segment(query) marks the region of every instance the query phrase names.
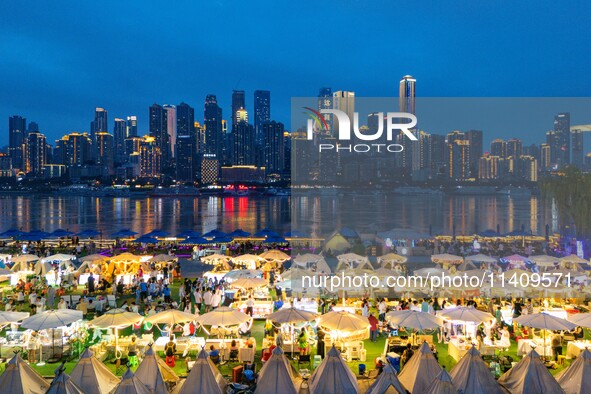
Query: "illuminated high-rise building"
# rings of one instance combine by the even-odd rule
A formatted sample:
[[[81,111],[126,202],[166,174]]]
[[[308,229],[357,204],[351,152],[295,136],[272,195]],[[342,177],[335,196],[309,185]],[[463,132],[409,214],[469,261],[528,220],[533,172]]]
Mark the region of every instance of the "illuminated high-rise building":
[[[541,159],[540,163],[541,171],[549,171],[551,168],[551,159],[550,148],[549,144],[545,143],[544,143],[540,145],[540,155]]]
[[[233,150],[232,159],[232,165],[256,165],[256,147],[254,131],[254,127],[245,121],[242,121],[234,125],[232,132],[232,146]]]
[[[97,132],[108,132],[108,114],[107,110],[103,108],[97,107],[95,110],[94,119],[90,125],[90,136],[93,142],[97,141],[95,138]]]
[[[496,139],[491,142],[490,154],[493,156],[497,156],[502,158],[506,158],[507,156],[507,142],[501,139]]]
[[[232,118],[232,127],[238,123],[237,115],[237,111],[241,109],[246,109],[245,94],[244,90],[233,90],[232,95],[232,99],[231,106],[232,110],[231,114]]]
[[[483,132],[480,130],[470,130],[465,133],[470,144],[470,169],[472,177],[476,177],[478,173],[479,161],[480,158],[483,154]]]
[[[163,107],[164,111],[166,111],[166,132],[168,135],[168,142],[170,153],[170,158],[175,158],[176,154],[175,149],[176,149],[177,129],[177,117],[176,106],[172,105],[165,104]]]
[[[47,148],[46,137],[42,134],[38,132],[30,132],[25,141],[25,164],[24,169],[26,174],[37,177],[43,176],[43,172],[44,166],[47,162]]]
[[[271,120],[271,102],[270,91],[266,90],[256,90],[254,93],[254,125],[255,129],[256,141],[257,145],[262,146],[264,142],[263,124]]]
[[[79,133],[75,132],[64,136],[60,140],[56,140],[54,154],[54,163],[65,165],[68,169],[74,166],[82,166],[92,159],[92,149],[93,145],[89,134],[85,133]]]
[[[134,136],[126,138],[125,143],[125,158],[124,163],[128,163],[130,160],[130,155],[135,154],[133,153],[139,154],[140,150],[141,142],[143,139],[142,137]]]
[[[319,90],[318,101],[317,109],[320,111],[324,109],[333,109],[333,98],[332,89],[329,87],[324,87]],[[332,114],[324,114],[324,117],[327,123],[328,127],[327,133],[331,133],[333,129],[333,119]]]
[[[201,163],[201,183],[207,185],[215,184],[219,181],[220,175],[220,164],[218,159],[215,154],[204,154]]]
[[[499,166],[501,158],[497,156],[493,156],[489,154],[486,154],[479,159],[479,165],[478,178],[481,180],[495,180],[499,178]]]
[[[127,137],[127,122],[123,119],[119,118],[115,118],[114,121],[113,137],[114,139],[114,161],[119,164],[124,163],[126,159],[125,156],[125,140]]]
[[[158,104],[153,104],[149,109],[149,135],[154,138],[154,142],[158,147],[163,163],[168,163],[171,156],[170,140],[170,136],[168,132],[168,111],[162,106]]]
[[[137,116],[127,116],[127,123],[126,138],[133,137],[137,137],[138,135],[137,122]]]
[[[350,122],[350,127],[353,127],[353,123],[355,107],[355,93],[350,91],[337,91],[333,93],[333,108],[341,111],[347,114],[349,118]],[[335,118],[333,118],[333,135],[338,134],[339,128],[338,120]]]
[[[113,175],[114,171],[114,139],[112,134],[105,132],[99,132],[95,134],[96,142],[96,163],[101,169],[101,174],[104,176],[108,176]]]
[[[558,168],[563,168],[570,164],[571,144],[570,117],[570,113],[558,113],[554,119],[554,137],[550,146],[551,150],[552,162],[558,166]]]
[[[537,161],[534,157],[522,155],[519,159],[520,164],[519,165],[519,169],[521,177],[525,180],[531,182],[537,182],[538,178],[538,165]]]
[[[571,130],[572,153],[571,158],[571,164],[580,169],[582,169],[584,164],[584,135],[582,130],[578,129]]]
[[[416,79],[410,75],[406,75],[400,80],[399,85],[399,106],[400,112],[405,112],[409,113],[416,114],[416,105],[415,101],[416,97]]]
[[[266,122],[262,125],[264,138],[263,161],[267,174],[276,174],[280,175],[284,169],[285,159],[285,146],[284,127],[283,123],[273,121]]]
[[[17,169],[23,169],[24,165],[24,146],[27,134],[26,127],[26,119],[21,116],[16,115],[9,117],[9,142],[8,153],[11,158],[13,167]]]
[[[218,159],[222,157],[222,152],[224,136],[222,125],[223,124],[222,117],[222,109],[218,104],[216,96],[212,94],[206,96],[204,108],[204,131],[203,146],[200,151],[204,154],[215,154]]]
[[[469,179],[470,175],[470,159],[469,155],[470,151],[470,143],[464,133],[457,131],[447,134],[448,156],[448,175],[450,179],[457,181],[461,181]]]
[[[140,150],[139,154],[140,166],[140,176],[146,178],[159,178],[161,174],[162,162],[162,155],[160,147],[155,137],[151,136],[145,136],[140,143]]]

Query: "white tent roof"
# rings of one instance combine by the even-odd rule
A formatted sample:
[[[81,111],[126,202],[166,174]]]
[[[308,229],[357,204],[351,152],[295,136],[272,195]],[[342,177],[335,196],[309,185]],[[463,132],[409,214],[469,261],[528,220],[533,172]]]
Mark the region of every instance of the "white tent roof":
[[[566,394],[578,394],[591,393],[591,351],[585,349],[575,361],[566,369],[557,374],[555,378]]]
[[[14,394],[44,394],[49,387],[49,383],[44,379],[34,370],[28,364],[23,361],[21,357],[17,354],[6,364],[6,368],[0,377],[0,387],[2,387],[2,392]]]
[[[216,394],[221,394],[225,393],[227,383],[217,368],[210,359],[206,351],[203,348],[198,355],[196,361],[187,377],[182,384],[178,385],[173,392],[177,394],[207,393]]]
[[[260,394],[273,394],[277,393],[288,394],[297,394],[298,390],[294,382],[294,377],[292,372],[291,366],[280,347],[278,347],[273,350],[273,354],[271,356],[263,366],[259,374],[255,393]]]
[[[447,371],[444,368],[441,372],[425,391],[425,394],[458,394],[459,392],[458,388],[454,384],[451,377]]]
[[[473,346],[451,370],[450,374],[453,380],[454,385],[465,393],[474,392],[481,392],[503,394],[507,392],[499,386],[499,385],[482,359],[478,350]]]
[[[340,234],[337,233],[326,242],[322,250],[333,252],[331,253],[336,253],[351,249],[352,246],[347,239]]]
[[[119,382],[119,378],[114,375],[106,366],[95,357],[90,349],[86,349],[81,356],[78,362],[70,374],[71,380],[84,390],[85,394],[108,394],[116,387]]]
[[[541,360],[537,352],[533,350],[508,371],[499,378],[498,382],[513,394],[530,393],[562,393],[563,391],[558,383],[548,370]]]
[[[56,376],[52,382],[46,394],[86,394],[86,391],[83,390],[70,379],[72,378],[62,370],[58,370]]]
[[[438,362],[435,358],[427,342],[424,342],[421,346],[407,362],[399,375],[399,379],[405,388],[414,393],[424,393],[427,388],[440,373],[442,369]]]
[[[355,394],[359,391],[356,377],[348,366],[338,350],[333,346],[327,354],[327,355],[320,365],[310,377],[310,394]]]
[[[375,381],[368,389],[367,394],[383,394],[387,392],[392,393],[402,394],[406,394],[406,390],[401,383],[398,378],[396,372],[392,366],[389,364],[384,367],[383,371]]]
[[[144,358],[136,370],[135,376],[154,394],[167,394],[168,392],[166,382],[178,382],[179,378],[169,366],[165,364],[162,360],[158,358],[152,348],[151,346],[144,354]]]
[[[117,387],[111,394],[152,394],[152,392],[134,375],[132,371],[128,368]]]

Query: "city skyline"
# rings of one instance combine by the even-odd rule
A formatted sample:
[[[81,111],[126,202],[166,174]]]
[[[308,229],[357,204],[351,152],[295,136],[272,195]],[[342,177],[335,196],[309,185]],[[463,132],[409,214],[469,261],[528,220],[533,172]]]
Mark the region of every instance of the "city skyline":
[[[584,27],[589,5],[584,3],[556,10],[555,4],[549,2],[538,7],[523,3],[506,8],[461,2],[453,6],[410,4],[401,9],[394,4],[379,2],[373,7],[354,1],[334,5],[313,3],[314,15],[322,15],[322,24],[309,15],[312,4],[298,3],[279,10],[269,2],[254,4],[231,4],[221,1],[202,5],[180,2],[154,13],[154,5],[106,2],[99,8],[76,2],[64,2],[64,6],[24,8],[23,4],[7,3],[0,6],[0,33],[4,58],[0,65],[0,120],[18,113],[37,122],[50,141],[69,131],[87,131],[94,107],[107,108],[113,118],[137,114],[139,131],[145,133],[149,124],[144,109],[153,103],[188,103],[198,109],[206,94],[215,94],[222,108],[229,112],[232,90],[246,90],[247,109],[253,117],[254,90],[272,91],[275,119],[286,123],[289,118],[289,99],[293,96],[313,96],[322,85],[349,91],[365,97],[397,96],[399,76],[411,74],[420,81],[418,97],[453,96],[588,96],[591,85],[585,66],[589,61],[588,40]],[[292,20],[302,20],[298,34],[294,35],[282,22],[287,11]],[[355,29],[340,29],[337,41],[324,34],[328,27],[353,24]],[[390,23],[393,16],[411,19],[416,27],[410,34],[404,24]],[[527,44],[533,38],[545,45],[533,47]],[[7,144],[6,133],[1,131],[0,144]],[[528,139],[535,130],[524,130],[524,139]],[[265,14],[265,23],[254,23]],[[12,18],[26,12],[27,18]],[[217,25],[218,16],[226,22]],[[435,130],[441,134],[452,130]]]

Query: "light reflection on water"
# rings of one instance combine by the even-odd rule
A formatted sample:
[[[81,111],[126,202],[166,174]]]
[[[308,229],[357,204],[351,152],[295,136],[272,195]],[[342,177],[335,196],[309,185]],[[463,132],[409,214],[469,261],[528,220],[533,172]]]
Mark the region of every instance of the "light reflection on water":
[[[188,228],[202,233],[217,228],[227,232],[239,228],[252,233],[266,227],[282,233],[295,229],[318,235],[327,235],[342,227],[354,228],[359,232],[369,233],[397,228],[411,228],[423,233],[444,234],[468,234],[498,227],[501,233],[522,229],[543,235],[547,223],[553,231],[557,225],[556,213],[537,196],[474,195],[470,196],[434,195],[405,196],[393,194],[371,195],[265,197],[254,196],[238,197],[159,198],[117,198],[70,196],[1,196],[0,201],[0,229],[17,228],[26,231],[38,229],[50,232],[58,228],[76,231],[90,228],[102,231],[105,236],[122,228],[129,228],[141,234],[154,229],[162,229],[174,235]]]

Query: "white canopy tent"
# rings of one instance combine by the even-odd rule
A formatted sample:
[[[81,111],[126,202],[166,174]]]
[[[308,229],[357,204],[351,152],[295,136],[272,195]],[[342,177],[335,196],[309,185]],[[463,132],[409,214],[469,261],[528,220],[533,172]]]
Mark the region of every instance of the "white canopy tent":
[[[56,376],[53,380],[46,394],[86,394],[86,391],[80,388],[76,383],[72,381],[71,377],[65,373],[61,366],[56,371]]]
[[[206,351],[203,348],[198,355],[196,361],[186,379],[178,385],[177,385],[173,391],[174,394],[187,394],[200,393],[223,394],[225,393],[227,383],[215,365],[214,365]]]
[[[461,392],[458,389],[454,384],[451,377],[447,371],[444,368],[441,372],[425,391],[425,394],[457,394]]]
[[[49,383],[44,379],[30,366],[21,358],[19,354],[17,354],[6,364],[6,368],[0,377],[0,383],[1,391],[12,394],[43,394],[49,389]]]
[[[265,363],[260,371],[255,392],[257,394],[273,394],[277,393],[288,394],[297,394],[299,390],[296,386],[295,381],[296,377],[295,377],[290,363],[281,348],[275,347],[271,356]]]
[[[134,374],[129,367],[122,377],[120,382],[117,387],[111,394],[153,394]]]
[[[86,349],[82,354],[78,362],[70,374],[71,380],[79,386],[87,394],[108,394],[116,387],[120,380],[100,361],[96,358],[90,349]]]
[[[180,379],[166,363],[156,355],[151,345],[144,355],[144,358],[136,370],[135,375],[153,394],[167,394],[168,392],[167,383],[176,384]]]
[[[416,393],[424,393],[433,380],[441,373],[442,369],[432,352],[427,342],[424,342],[421,346],[407,362],[404,366],[398,377],[403,386],[411,392]]]
[[[556,375],[555,378],[566,394],[580,394],[591,393],[591,351],[585,349],[574,362],[572,362],[570,366]]]
[[[482,359],[478,350],[473,346],[468,351],[452,369],[450,372],[454,385],[463,392],[467,393],[472,392],[484,392],[494,394],[505,394],[506,392],[497,382]]]
[[[382,394],[386,393],[399,394],[406,394],[406,390],[399,380],[395,370],[392,365],[388,364],[383,369],[383,371],[369,388],[365,394]]]
[[[498,382],[506,388],[511,394],[540,393],[563,393],[562,389],[558,383],[541,360],[539,355],[534,349],[508,371],[499,378]]]
[[[311,376],[309,382],[310,394],[357,394],[359,391],[357,379],[342,357],[339,351],[333,345],[320,365]]]
[[[248,254],[237,256],[232,259],[234,266],[242,266],[248,269],[255,270],[259,266],[266,262],[266,260],[258,255]]]
[[[338,272],[349,269],[367,269],[372,270],[374,269],[367,257],[359,255],[355,253],[348,253],[337,256],[338,263],[335,272]]]

